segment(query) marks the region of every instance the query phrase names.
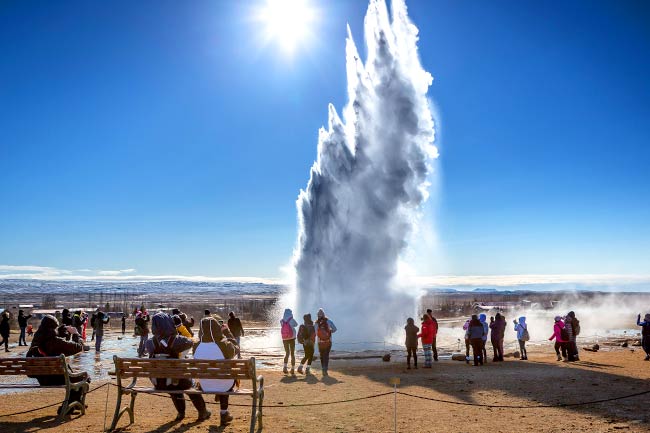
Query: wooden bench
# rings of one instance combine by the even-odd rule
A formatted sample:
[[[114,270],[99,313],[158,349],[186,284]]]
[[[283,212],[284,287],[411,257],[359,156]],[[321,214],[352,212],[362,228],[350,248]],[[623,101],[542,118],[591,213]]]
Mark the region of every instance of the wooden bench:
[[[156,359],[152,358],[121,358],[114,355],[115,370],[118,392],[114,416],[109,431],[114,430],[120,418],[125,412],[129,414],[130,424],[134,424],[134,406],[137,393],[156,394],[202,394],[225,395],[244,395],[252,397],[252,404],[250,433],[254,433],[257,421],[260,431],[262,427],[262,412],[264,395],[263,376],[256,376],[255,358],[243,360]],[[229,392],[211,392],[193,388],[186,390],[163,390],[155,389],[149,380],[158,378],[181,379],[225,379],[252,380],[252,389],[236,388]],[[122,395],[130,394],[130,404],[121,409]],[[139,378],[147,379],[147,384],[138,386],[137,382]],[[122,385],[122,380],[132,378],[131,384],[126,386]]]
[[[85,380],[75,383],[71,382],[69,369],[64,355],[49,357],[11,358],[0,358],[0,375],[34,376],[63,375],[65,383],[63,385],[43,386],[35,383],[0,384],[0,388],[4,389],[53,388],[61,389],[65,387],[66,393],[65,398],[59,416],[59,420],[64,420],[67,415],[76,408],[80,409],[82,415],[85,415],[85,398],[89,388],[88,382]],[[74,402],[70,403],[70,393],[73,391],[81,391],[81,401]]]

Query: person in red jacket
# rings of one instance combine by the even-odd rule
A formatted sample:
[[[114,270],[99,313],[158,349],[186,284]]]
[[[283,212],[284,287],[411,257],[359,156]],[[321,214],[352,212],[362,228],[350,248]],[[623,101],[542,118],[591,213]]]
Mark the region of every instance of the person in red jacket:
[[[434,326],[433,333],[432,350],[433,354],[433,360],[437,362],[438,362],[438,354],[436,344],[436,340],[438,329],[438,323],[436,319],[433,315],[431,309],[427,309],[427,313],[431,318],[433,322]]]
[[[551,341],[555,338],[555,350],[557,357],[557,361],[568,360],[567,353],[568,338],[567,331],[564,329],[565,325],[560,316],[556,316],[554,326],[553,333],[549,339]],[[561,349],[562,356],[559,354]]]
[[[425,359],[424,368],[432,368],[432,345],[435,337],[435,333],[434,329],[435,325],[431,317],[427,314],[425,314],[422,320],[421,331],[418,335],[419,338],[421,338],[423,347],[424,355]]]

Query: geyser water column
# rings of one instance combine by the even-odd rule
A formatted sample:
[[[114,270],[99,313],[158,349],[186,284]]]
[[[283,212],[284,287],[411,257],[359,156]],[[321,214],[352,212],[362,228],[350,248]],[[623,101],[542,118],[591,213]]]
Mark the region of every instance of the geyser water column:
[[[381,341],[415,312],[417,291],[410,292],[396,289],[397,266],[417,223],[421,208],[426,199],[431,158],[438,156],[434,142],[434,125],[426,94],[433,77],[421,67],[417,51],[417,28],[409,21],[403,0],[392,1],[391,20],[384,0],[371,0],[364,22],[368,56],[365,65],[361,60],[349,29],[346,50],[349,101],[343,112],[344,122],[330,103],[328,129],[320,128],[317,161],[313,164],[306,190],[301,191],[297,202],[299,230],[294,260],[296,275],[296,317],[299,321],[304,313],[311,312],[313,317],[319,307],[323,307],[339,328],[338,339],[349,341]]]

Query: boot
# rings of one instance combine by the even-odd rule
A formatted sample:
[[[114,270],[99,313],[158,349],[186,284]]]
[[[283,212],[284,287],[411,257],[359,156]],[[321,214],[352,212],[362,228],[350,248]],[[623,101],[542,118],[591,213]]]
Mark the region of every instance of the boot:
[[[310,370],[310,366],[307,366],[305,372],[306,376],[307,375],[311,374]]]
[[[650,361],[650,354],[648,355],[646,355],[645,361]]]
[[[223,425],[228,425],[233,419],[233,418],[228,411],[225,411],[225,414],[223,411],[220,415],[220,423],[223,427]]]
[[[288,365],[286,364],[284,364],[283,372],[284,374],[288,374]]]
[[[300,364],[297,370],[299,374],[302,374],[303,372],[303,364]]]
[[[560,354],[557,354],[557,361],[562,361],[562,358]]]
[[[295,372],[293,364],[290,371],[291,376],[292,375],[295,375]]]
[[[206,409],[204,412],[199,414],[198,421],[203,421],[209,419],[212,413],[211,412],[211,411]],[[223,415],[222,416],[223,418]]]

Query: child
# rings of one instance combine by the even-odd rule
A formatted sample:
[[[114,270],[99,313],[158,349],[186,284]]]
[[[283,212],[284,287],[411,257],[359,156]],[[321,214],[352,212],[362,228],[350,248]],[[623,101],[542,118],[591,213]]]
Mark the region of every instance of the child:
[[[303,323],[299,328],[297,338],[299,343],[303,345],[304,356],[301,361],[297,371],[302,374],[303,372],[303,366],[306,362],[305,374],[309,375],[312,361],[314,356],[316,332],[310,313],[303,315]]]
[[[422,332],[416,335],[417,337],[421,337],[422,341],[423,348],[425,360],[424,368],[432,368],[432,361],[433,357],[432,346],[434,336],[434,332],[433,328],[434,324],[432,318],[426,313],[423,318],[422,327]]]
[[[407,369],[411,369],[410,362],[412,355],[414,362],[414,368],[417,369],[417,358],[418,340],[418,336],[419,328],[415,326],[413,318],[408,318],[407,323],[405,327],[406,339],[405,343],[407,351]]]
[[[642,327],[642,347],[646,354],[645,361],[650,361],[650,314],[645,314],[644,321],[642,322],[640,321],[641,315],[639,314],[637,318],[637,325]]]
[[[514,325],[514,329],[517,333],[517,337],[521,351],[521,355],[520,360],[527,360],[527,352],[525,344],[529,339],[529,335],[525,321],[527,319],[523,316],[519,318],[519,322],[513,321]]]

